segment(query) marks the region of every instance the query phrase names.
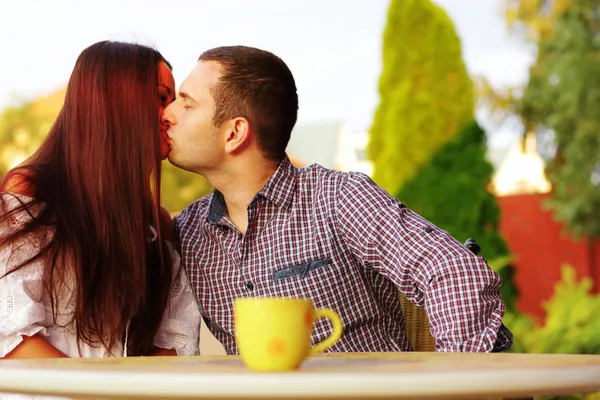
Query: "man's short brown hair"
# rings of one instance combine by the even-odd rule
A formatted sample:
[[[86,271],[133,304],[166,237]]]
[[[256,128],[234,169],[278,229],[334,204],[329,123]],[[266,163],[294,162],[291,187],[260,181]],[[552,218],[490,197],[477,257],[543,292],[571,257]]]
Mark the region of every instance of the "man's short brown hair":
[[[217,107],[212,121],[219,127],[224,121],[239,117],[247,118],[256,134],[259,147],[266,158],[276,161],[283,159],[292,130],[297,120],[298,106],[298,95],[293,75],[285,63],[278,57],[270,52],[255,48],[243,46],[225,46],[211,49],[201,54],[198,61],[214,61],[219,63],[222,69],[222,75],[212,93]]]

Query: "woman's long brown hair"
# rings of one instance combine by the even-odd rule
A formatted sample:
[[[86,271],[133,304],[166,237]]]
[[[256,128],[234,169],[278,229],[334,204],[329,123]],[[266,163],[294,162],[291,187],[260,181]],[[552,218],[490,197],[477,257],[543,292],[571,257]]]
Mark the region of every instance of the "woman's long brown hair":
[[[4,224],[17,213],[28,212],[32,218],[21,230],[0,239],[0,247],[16,245],[25,238],[36,237],[41,245],[38,254],[8,270],[7,275],[37,260],[44,260],[44,287],[51,300],[55,322],[61,307],[59,294],[66,277],[75,280],[75,311],[73,317],[79,342],[110,349],[122,340],[126,325],[129,320],[128,355],[149,355],[153,348],[153,342],[167,304],[172,274],[171,260],[161,233],[159,213],[161,168],[159,135],[158,64],[165,59],[154,49],[137,44],[103,41],[90,46],[81,53],[69,81],[64,104],[46,139],[34,155],[5,176],[1,187],[7,190],[11,182],[25,182],[34,201],[22,201],[21,206],[0,216],[0,224]],[[153,236],[150,227],[154,227],[159,235],[155,241],[148,240]],[[42,240],[46,232],[52,232],[48,240]]]

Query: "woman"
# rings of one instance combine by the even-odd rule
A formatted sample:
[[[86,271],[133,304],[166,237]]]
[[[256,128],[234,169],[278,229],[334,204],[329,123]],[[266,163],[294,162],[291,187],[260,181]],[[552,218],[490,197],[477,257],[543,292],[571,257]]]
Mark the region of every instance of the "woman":
[[[177,253],[172,250],[173,229],[170,217],[160,206],[161,162],[169,153],[165,127],[159,122],[162,111],[174,98],[174,82],[169,65],[158,51],[136,44],[103,41],[95,44],[81,52],[70,79],[63,107],[46,139],[34,155],[4,177],[0,189],[0,358],[89,357],[198,354],[199,310]]]

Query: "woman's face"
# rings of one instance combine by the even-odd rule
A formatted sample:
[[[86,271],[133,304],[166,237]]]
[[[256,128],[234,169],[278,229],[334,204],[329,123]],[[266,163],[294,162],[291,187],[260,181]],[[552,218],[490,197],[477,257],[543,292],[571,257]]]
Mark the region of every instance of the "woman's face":
[[[168,126],[162,120],[162,115],[166,107],[175,100],[175,85],[173,76],[171,71],[167,64],[164,61],[159,63],[159,78],[158,87],[159,109],[160,139],[160,147],[161,159],[166,159],[170,151],[170,147],[167,140],[167,134]]]

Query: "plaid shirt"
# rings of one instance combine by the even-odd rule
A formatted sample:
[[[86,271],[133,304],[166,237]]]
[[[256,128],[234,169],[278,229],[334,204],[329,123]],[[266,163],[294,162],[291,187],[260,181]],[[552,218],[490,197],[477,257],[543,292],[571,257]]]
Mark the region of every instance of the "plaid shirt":
[[[337,172],[315,165],[302,169],[295,168],[286,156],[275,173],[248,206],[248,226],[246,234],[241,234],[229,220],[223,196],[218,190],[190,205],[175,218],[184,263],[208,327],[229,354],[238,354],[234,335],[233,300],[239,297],[295,297],[312,299],[316,308],[330,307],[340,315],[344,328],[343,337],[328,351],[335,352],[370,352],[411,351],[411,346],[405,332],[404,320],[397,289],[401,290],[410,301],[425,308],[438,351],[503,351],[511,346],[512,336],[502,323],[505,306],[500,295],[501,278],[489,268],[483,258],[473,255],[465,246],[406,207],[375,184],[365,174]],[[315,325],[312,337],[313,345],[329,336],[332,328],[328,320],[322,318]]]

